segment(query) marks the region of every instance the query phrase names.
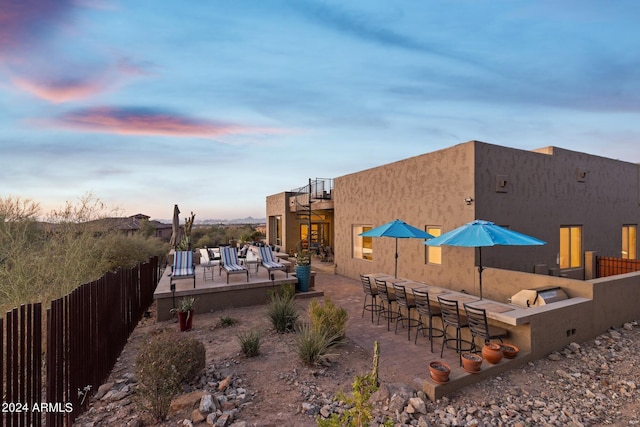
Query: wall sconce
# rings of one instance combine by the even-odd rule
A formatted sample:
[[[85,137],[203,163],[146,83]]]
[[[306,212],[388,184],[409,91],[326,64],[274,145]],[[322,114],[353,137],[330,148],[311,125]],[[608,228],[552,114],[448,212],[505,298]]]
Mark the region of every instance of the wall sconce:
[[[464,200],[466,204],[467,205],[471,205],[471,203],[472,203],[474,199],[470,197],[466,197]]]

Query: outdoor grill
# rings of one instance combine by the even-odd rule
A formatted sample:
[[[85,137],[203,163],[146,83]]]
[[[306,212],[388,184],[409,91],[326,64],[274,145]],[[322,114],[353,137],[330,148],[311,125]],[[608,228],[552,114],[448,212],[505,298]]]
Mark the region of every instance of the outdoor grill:
[[[540,306],[559,301],[568,299],[567,294],[559,287],[555,287],[547,286],[549,287],[544,287],[522,290],[515,294],[510,299],[510,303],[524,307],[531,307]]]

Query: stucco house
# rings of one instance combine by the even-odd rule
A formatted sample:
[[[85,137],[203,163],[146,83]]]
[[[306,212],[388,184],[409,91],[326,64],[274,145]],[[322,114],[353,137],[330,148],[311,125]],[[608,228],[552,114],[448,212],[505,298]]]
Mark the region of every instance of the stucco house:
[[[266,200],[267,230],[268,243],[281,246],[288,251],[294,251],[299,240],[308,239],[333,247],[336,273],[355,278],[371,271],[393,272],[395,245],[393,239],[359,237],[359,233],[397,218],[437,236],[475,219],[485,219],[546,241],[547,245],[531,247],[494,247],[483,251],[483,265],[503,269],[579,279],[593,278],[593,254],[635,259],[637,255],[637,227],[640,220],[640,165],[633,163],[552,147],[528,151],[474,141],[469,142],[335,178],[310,180],[309,184],[298,189],[268,196]],[[473,249],[448,247],[430,248],[418,240],[408,239],[399,241],[398,273],[403,277],[477,294],[478,279]],[[505,293],[487,286],[484,290],[486,296],[504,301]]]

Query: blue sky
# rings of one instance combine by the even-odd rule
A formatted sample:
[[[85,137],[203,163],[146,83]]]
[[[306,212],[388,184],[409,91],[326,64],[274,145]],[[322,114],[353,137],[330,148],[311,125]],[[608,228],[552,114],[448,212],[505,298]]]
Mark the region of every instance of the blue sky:
[[[639,1],[427,1],[310,1],[306,0],[214,1],[0,0],[0,195],[38,200],[44,212],[78,200],[88,192],[126,215],[145,213],[156,219],[170,219],[176,202],[184,215],[193,210],[197,219],[215,218],[264,217],[266,196],[304,185],[310,177],[331,178],[473,140],[529,150],[550,145],[640,163],[640,96]]]

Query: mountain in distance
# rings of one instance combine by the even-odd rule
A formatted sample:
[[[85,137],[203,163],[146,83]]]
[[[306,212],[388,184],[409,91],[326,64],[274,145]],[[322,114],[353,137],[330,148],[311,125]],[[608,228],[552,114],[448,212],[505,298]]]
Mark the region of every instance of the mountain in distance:
[[[250,216],[249,217],[236,219],[215,219],[195,220],[195,224],[221,224],[219,223],[226,224],[266,224],[266,218],[254,218]]]
[[[196,218],[194,222],[196,224],[204,225],[223,224],[266,224],[266,218],[254,218],[250,216],[245,218],[229,219],[208,219],[200,220]],[[170,224],[173,221],[170,219],[158,219],[157,221]]]

